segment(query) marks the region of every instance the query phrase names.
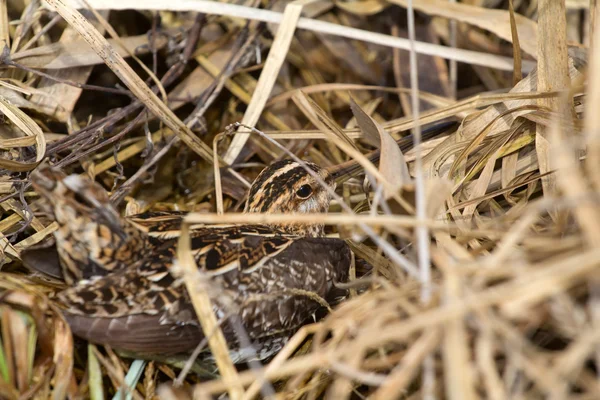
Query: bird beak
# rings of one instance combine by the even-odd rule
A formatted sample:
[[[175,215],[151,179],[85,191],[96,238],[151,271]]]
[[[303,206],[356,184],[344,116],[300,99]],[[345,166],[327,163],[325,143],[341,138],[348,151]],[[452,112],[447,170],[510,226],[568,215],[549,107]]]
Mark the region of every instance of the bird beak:
[[[327,170],[329,174],[337,184],[341,184],[349,179],[358,175],[363,171],[363,167],[355,160],[350,160],[345,162],[328,168]],[[455,131],[459,124],[454,121],[449,121],[437,124],[427,129],[422,132],[422,141],[425,142],[446,133]],[[413,148],[414,142],[412,134],[398,140],[397,143],[403,153],[407,152]],[[380,154],[380,150],[376,150],[364,156],[371,162],[375,164],[379,163]]]
[[[361,164],[354,160],[350,160],[345,162],[331,167],[327,169],[330,177],[335,181],[336,185],[338,185],[348,180],[361,174],[364,170]],[[364,156],[371,162],[376,164],[379,160],[379,150],[374,151]]]

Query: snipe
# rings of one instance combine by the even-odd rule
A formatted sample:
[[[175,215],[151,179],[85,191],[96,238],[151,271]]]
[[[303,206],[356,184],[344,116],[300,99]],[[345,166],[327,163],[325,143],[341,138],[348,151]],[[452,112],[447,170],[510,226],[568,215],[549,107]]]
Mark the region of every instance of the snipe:
[[[43,167],[32,173],[31,179],[35,189],[45,201],[46,207],[60,226],[54,235],[61,266],[51,274],[60,275],[71,286],[56,296],[74,334],[95,343],[110,345],[114,348],[147,354],[170,354],[191,352],[204,337],[184,284],[171,275],[170,270],[175,258],[177,230],[183,214],[156,213],[122,219],[111,204],[105,191],[94,182],[76,175],[67,176],[52,167]],[[335,282],[346,281],[352,253],[344,240],[323,237],[323,225],[308,226],[289,224],[272,226],[208,226],[193,230],[191,236],[192,251],[197,264],[213,281],[221,293],[213,298],[214,309],[236,362],[245,361],[246,355],[241,352],[229,317],[234,314],[243,325],[254,344],[259,359],[265,359],[279,350],[293,333],[312,316],[321,305],[308,292],[328,300]],[[252,183],[244,212],[281,213],[327,212],[330,202],[329,193],[297,162],[287,160],[277,162],[264,169]],[[351,163],[329,170],[308,162],[308,167],[334,189],[337,180],[356,171],[358,166]],[[35,269],[46,269],[39,260],[26,255],[25,259],[35,260]]]
[[[169,273],[175,257],[176,239],[155,233],[161,231],[160,227],[144,232],[139,217],[131,219],[120,218],[108,200],[108,196],[97,184],[77,175],[66,176],[52,167],[38,169],[31,177],[35,189],[43,197],[59,225],[55,238],[65,280],[73,286],[58,294],[58,300],[74,334],[95,343],[108,344],[115,348],[136,352],[166,354],[192,351],[204,337],[184,285]],[[194,257],[200,269],[207,273],[222,292],[214,301],[216,315],[223,320],[222,329],[234,352],[237,348],[233,327],[225,320],[232,312],[240,319],[262,360],[280,349],[292,332],[302,325],[321,305],[305,293],[312,292],[325,300],[335,283],[346,281],[351,255],[348,245],[342,240],[323,237],[323,226],[279,225],[275,226],[247,226],[207,227],[193,230],[191,240]],[[274,163],[263,170],[252,184],[245,212],[327,212],[331,197],[298,163],[287,160]],[[307,164],[331,186],[335,186],[334,176],[311,162]],[[174,225],[182,216],[153,215]],[[242,354],[234,354],[234,361],[243,361]]]

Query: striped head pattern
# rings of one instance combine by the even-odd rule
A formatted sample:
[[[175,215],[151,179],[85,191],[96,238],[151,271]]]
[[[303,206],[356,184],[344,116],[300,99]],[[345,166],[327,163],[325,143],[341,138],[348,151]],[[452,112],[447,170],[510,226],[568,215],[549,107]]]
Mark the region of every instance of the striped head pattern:
[[[283,160],[274,163],[263,170],[252,183],[244,211],[248,213],[324,213],[328,211],[331,199],[326,189],[297,162],[290,160]],[[305,225],[287,224],[274,226],[288,233],[297,234],[305,236],[323,236],[323,225]],[[308,167],[322,178],[328,186],[335,189],[335,180],[326,170],[311,162],[305,162]]]

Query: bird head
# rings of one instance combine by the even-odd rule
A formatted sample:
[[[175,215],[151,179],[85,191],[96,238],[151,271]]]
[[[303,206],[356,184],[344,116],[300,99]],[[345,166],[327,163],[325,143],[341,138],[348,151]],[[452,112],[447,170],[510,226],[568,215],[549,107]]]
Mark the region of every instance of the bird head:
[[[327,189],[320,184],[306,169],[297,162],[290,160],[283,160],[274,163],[262,170],[251,186],[244,212],[249,213],[285,213],[289,214],[298,213],[324,213],[328,211],[331,199]],[[273,226],[289,233],[307,236],[323,236],[323,224],[308,225],[292,224],[282,224]],[[316,173],[330,188],[335,189],[335,181],[332,175],[325,169],[311,162],[306,162],[307,167]]]

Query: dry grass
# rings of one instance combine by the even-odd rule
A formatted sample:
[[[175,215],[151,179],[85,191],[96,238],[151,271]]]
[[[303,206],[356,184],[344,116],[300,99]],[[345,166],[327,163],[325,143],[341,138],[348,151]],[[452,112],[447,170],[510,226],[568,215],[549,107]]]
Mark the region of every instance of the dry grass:
[[[105,398],[128,391],[130,398],[203,399],[227,393],[231,399],[250,399],[270,393],[281,399],[395,398],[504,399],[509,398],[600,399],[600,210],[598,206],[600,151],[600,35],[597,1],[446,0],[290,1],[182,1],[89,0],[90,11],[83,0],[0,1],[0,112],[3,116],[0,127],[0,399]],[[28,173],[46,158],[70,173],[83,173],[103,184],[126,215],[149,209],[192,211],[180,238],[179,257],[183,277],[194,275],[196,265],[188,260],[187,229],[198,223],[260,223],[289,220],[293,215],[240,215],[247,188],[262,166],[287,155],[274,140],[296,155],[327,167],[355,158],[375,179],[366,192],[357,179],[344,186],[329,215],[295,217],[300,223],[323,222],[349,241],[357,257],[356,278],[349,297],[319,322],[302,328],[283,351],[263,367],[235,370],[210,309],[210,296],[186,277],[202,327],[212,333],[208,344],[216,357],[220,375],[207,378],[197,364],[172,387],[186,359],[135,360],[100,346],[78,344],[51,298],[62,284],[41,278],[21,266],[20,252],[49,236],[57,226],[41,212],[38,196],[29,188]],[[457,132],[402,155],[392,143],[413,128],[448,119],[462,122]],[[410,41],[405,7],[414,5],[416,40]],[[379,146],[383,152],[380,166],[373,166],[362,154]],[[146,10],[122,11],[143,4]],[[263,131],[249,134],[248,124]],[[230,126],[241,121],[234,136]]]

